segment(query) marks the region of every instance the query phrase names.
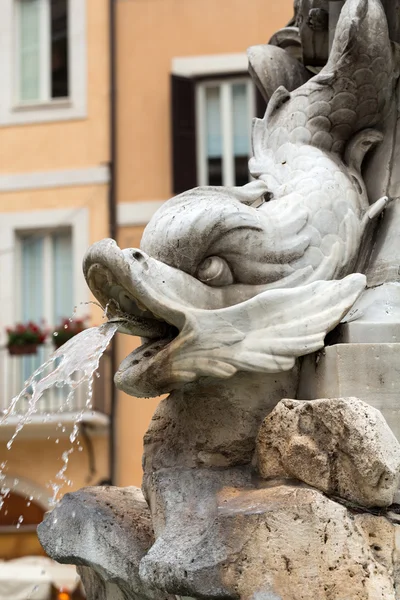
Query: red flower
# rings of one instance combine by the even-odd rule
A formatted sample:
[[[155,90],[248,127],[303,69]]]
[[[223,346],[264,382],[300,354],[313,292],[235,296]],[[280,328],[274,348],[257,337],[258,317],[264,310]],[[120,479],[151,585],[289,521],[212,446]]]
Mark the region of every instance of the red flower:
[[[8,338],[8,346],[31,344],[42,344],[45,340],[47,333],[46,329],[41,329],[37,324],[32,321],[26,324],[17,323],[15,327],[7,327],[6,330]]]

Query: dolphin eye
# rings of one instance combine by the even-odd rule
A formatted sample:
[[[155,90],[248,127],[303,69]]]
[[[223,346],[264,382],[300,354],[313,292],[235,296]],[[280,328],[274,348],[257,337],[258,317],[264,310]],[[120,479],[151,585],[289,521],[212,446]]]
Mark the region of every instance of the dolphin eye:
[[[224,259],[217,256],[212,256],[205,259],[200,265],[197,271],[197,276],[199,280],[211,286],[226,286],[232,284],[234,280],[231,270],[228,264]]]

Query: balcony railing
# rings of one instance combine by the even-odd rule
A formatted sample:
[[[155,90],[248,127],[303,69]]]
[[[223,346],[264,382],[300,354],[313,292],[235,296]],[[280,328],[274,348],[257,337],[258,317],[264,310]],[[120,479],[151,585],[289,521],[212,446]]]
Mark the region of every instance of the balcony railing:
[[[53,388],[47,391],[37,404],[35,411],[35,415],[46,415],[72,413],[79,413],[86,410],[96,411],[105,415],[110,415],[110,401],[112,380],[110,352],[106,351],[100,361],[98,373],[99,377],[95,375],[91,408],[87,408],[87,386],[83,385],[77,388],[72,399],[67,402],[67,388]],[[54,351],[52,344],[45,344],[39,347],[36,355],[22,356],[10,356],[6,347],[0,348],[0,411],[2,412],[8,409],[13,398],[20,393],[24,386],[24,381],[42,364],[47,360]],[[16,406],[15,414],[24,414],[28,408],[28,399],[21,399]]]

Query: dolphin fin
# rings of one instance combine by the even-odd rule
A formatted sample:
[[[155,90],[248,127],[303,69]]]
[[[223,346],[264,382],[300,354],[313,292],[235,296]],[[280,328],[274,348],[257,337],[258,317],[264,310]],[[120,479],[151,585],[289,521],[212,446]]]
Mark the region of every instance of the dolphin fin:
[[[311,284],[295,288],[266,291],[242,303],[223,309],[212,311],[194,311],[192,325],[196,322],[195,344],[191,353],[191,341],[174,361],[174,371],[191,372],[195,377],[204,376],[229,377],[238,371],[273,373],[289,370],[294,366],[297,358],[314,352],[324,347],[325,336],[343,319],[366,287],[366,277],[361,274],[353,274],[341,280],[315,282]]]

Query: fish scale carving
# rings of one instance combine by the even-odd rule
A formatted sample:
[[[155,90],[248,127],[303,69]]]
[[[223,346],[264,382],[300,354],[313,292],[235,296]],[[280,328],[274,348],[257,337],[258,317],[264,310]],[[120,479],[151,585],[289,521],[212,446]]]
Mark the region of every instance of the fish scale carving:
[[[279,87],[271,98],[264,118],[255,120],[253,131],[253,145],[254,155],[249,164],[251,175],[265,182],[272,199],[264,209],[279,230],[279,216],[286,205],[306,213],[302,229],[295,233],[309,240],[302,254],[288,262],[294,271],[312,266],[312,274],[307,280],[340,278],[353,271],[366,224],[365,217],[370,207],[360,170],[362,160],[355,159],[355,155],[364,155],[371,146],[379,140],[379,131],[389,111],[394,82],[394,62],[385,18],[381,4],[376,0],[348,0],[344,6],[328,63],[319,74],[291,93]]]
[[[388,104],[392,89],[393,58],[391,46],[389,42],[386,19],[382,17],[383,10],[380,4],[366,0],[362,9],[354,10],[355,2],[348,1],[342,11],[341,27],[334,43],[329,61],[321,73],[297,90],[291,93],[291,102],[281,107],[279,114],[269,117],[267,113],[264,125],[265,129],[264,147],[276,151],[279,147],[280,135],[273,135],[285,119],[285,129],[291,142],[309,144],[322,149],[339,153],[343,152],[347,140],[357,131],[380,123]]]

